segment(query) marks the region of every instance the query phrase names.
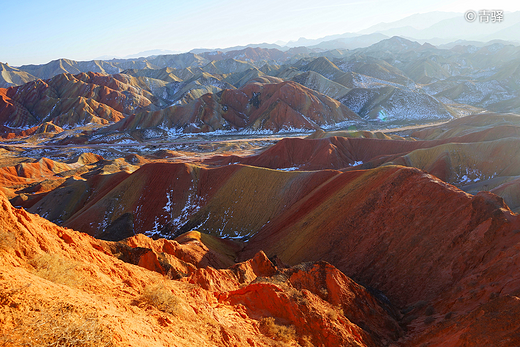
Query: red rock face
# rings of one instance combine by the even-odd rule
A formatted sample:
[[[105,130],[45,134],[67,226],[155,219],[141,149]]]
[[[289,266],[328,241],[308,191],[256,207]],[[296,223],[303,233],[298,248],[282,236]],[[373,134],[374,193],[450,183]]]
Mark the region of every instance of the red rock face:
[[[37,80],[18,87],[0,90],[0,119],[2,123],[11,127],[27,127],[41,122],[50,121],[59,126],[67,125],[72,126],[89,123],[107,124],[121,120],[125,116],[146,108],[154,108],[150,99],[155,100],[152,95],[129,84],[120,76],[108,76],[89,72],[76,75],[62,74],[45,81]],[[118,77],[124,81],[118,81]]]
[[[12,128],[15,128],[24,126],[27,124],[35,124],[36,121],[29,111],[10,97],[8,94],[8,89],[0,88],[0,120],[3,126],[7,125]],[[9,128],[3,131],[5,137],[8,137],[7,133],[9,133]],[[14,137],[15,133],[11,131],[14,134],[9,137]]]
[[[56,125],[51,122],[45,122],[37,126],[24,130],[13,129],[5,126],[0,126],[0,136],[6,139],[11,139],[19,137],[26,137],[35,134],[40,134],[59,133],[63,131],[63,129]]]
[[[69,165],[51,160],[43,157],[40,161],[32,163],[22,163],[15,166],[0,168],[0,184],[3,188],[22,183],[29,183],[41,181],[47,178],[53,178],[54,175],[61,172],[72,169]]]
[[[413,330],[411,341],[428,341],[428,339],[413,339],[428,330],[428,337],[447,342],[455,337],[443,336],[444,331],[459,331],[458,324],[469,327],[468,336],[453,340],[456,346],[478,333],[482,341],[493,344],[494,336],[479,333],[470,317],[476,317],[479,306],[491,300],[498,300],[495,305],[504,305],[507,295],[517,295],[520,289],[517,277],[508,259],[516,259],[520,219],[505,206],[502,199],[490,193],[480,193],[473,197],[419,171],[401,168],[386,168],[352,178],[348,172],[327,183],[332,187],[324,187],[274,220],[250,240],[241,256],[247,258],[261,248],[270,256],[277,255],[284,263],[293,264],[312,259],[323,259],[335,265],[349,276],[365,284],[383,291],[390,301],[406,309],[404,321],[412,323],[407,327]],[[496,323],[504,337],[514,333],[516,327],[507,328],[501,321],[509,319],[506,314]],[[429,329],[433,322],[438,323],[432,333]],[[343,177],[342,185],[335,183]],[[322,192],[330,192],[325,197]]]

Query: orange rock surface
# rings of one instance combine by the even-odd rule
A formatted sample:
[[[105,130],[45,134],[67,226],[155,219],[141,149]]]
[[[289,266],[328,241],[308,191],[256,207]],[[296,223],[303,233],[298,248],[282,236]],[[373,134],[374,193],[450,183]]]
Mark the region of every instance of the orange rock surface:
[[[211,250],[201,240],[200,234],[192,233],[177,241],[151,240],[141,235],[122,243],[101,241],[84,234],[57,226],[39,217],[11,207],[3,194],[0,198],[0,339],[5,346],[16,346],[31,343],[41,344],[57,341],[74,345],[79,341],[88,346],[272,346],[276,345],[299,346],[320,345],[371,346],[386,345],[400,336],[401,331],[393,315],[386,312],[379,302],[362,287],[354,283],[329,264],[319,263],[286,269],[277,267],[261,252],[248,261],[218,271],[210,265],[221,265],[218,259],[206,260],[205,267],[200,267]],[[161,265],[178,270],[176,280],[162,274]]]

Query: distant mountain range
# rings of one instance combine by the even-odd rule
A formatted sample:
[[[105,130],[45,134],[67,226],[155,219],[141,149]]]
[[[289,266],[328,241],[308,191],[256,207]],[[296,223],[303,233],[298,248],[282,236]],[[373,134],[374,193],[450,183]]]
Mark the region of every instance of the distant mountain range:
[[[317,40],[299,40],[284,47],[266,44],[220,50],[195,50],[189,53],[155,55],[125,59],[82,61],[60,59],[41,65],[25,65],[17,68],[1,63],[0,88],[12,87],[0,91],[0,113],[5,133],[16,133],[49,122],[59,127],[93,123],[119,131],[134,131],[148,127],[154,128],[155,134],[186,132],[206,132],[235,130],[276,131],[295,129],[314,129],[347,121],[358,122],[361,127],[368,124],[401,125],[444,120],[486,110],[497,112],[520,112],[520,47],[509,41],[496,39],[486,42],[473,41],[467,32],[477,35],[486,27],[488,38],[513,33],[520,20],[520,13],[506,13],[507,22],[494,24],[468,23],[459,14],[438,12],[411,16],[397,22],[380,24],[357,34],[334,35]],[[299,98],[324,114],[317,118],[308,117],[309,108],[296,108],[287,101],[288,94],[279,99],[270,99],[264,90],[276,90],[282,86],[287,90],[291,86],[291,98]],[[461,35],[454,41],[436,46],[422,40],[414,41],[401,36],[386,36],[393,32],[413,33],[419,37],[437,34],[435,41],[443,41],[450,28],[459,28]],[[329,97],[349,111],[341,111],[342,117],[335,114],[337,107],[324,107]],[[251,102],[267,112],[260,117],[250,109]],[[234,95],[235,101],[227,102],[223,95]],[[264,86],[254,92],[251,84]],[[248,96],[244,104],[239,95]],[[266,120],[260,123],[254,121],[258,117]],[[142,53],[164,53],[157,50]],[[289,47],[301,43],[308,46]]]
[[[496,39],[510,41],[520,44],[520,38],[517,33],[520,27],[520,11],[516,12],[504,12],[504,16],[501,22],[490,23],[480,22],[480,17],[474,22],[469,22],[465,20],[463,13],[449,12],[432,12],[412,15],[398,21],[387,23],[381,23],[355,33],[347,33],[328,36],[317,39],[312,39],[300,38],[299,40],[290,42],[286,45],[288,47],[307,46],[315,46],[325,42],[336,41],[342,39],[352,39],[361,37],[367,35],[379,34],[387,37],[399,36],[424,43],[428,42],[435,45],[444,44],[458,40],[468,40],[484,42]],[[361,44],[354,48],[366,47]],[[478,15],[479,8],[474,8]]]

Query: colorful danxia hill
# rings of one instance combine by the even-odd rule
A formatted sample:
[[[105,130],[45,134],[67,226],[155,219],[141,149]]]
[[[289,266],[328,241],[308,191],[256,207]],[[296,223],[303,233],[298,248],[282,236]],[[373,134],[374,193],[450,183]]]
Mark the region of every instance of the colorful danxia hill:
[[[394,37],[364,49],[326,52],[303,48],[282,52],[275,49],[249,48],[238,51],[167,55],[131,60],[79,62],[64,60],[16,68],[1,64],[6,87],[0,90],[0,346],[393,346],[520,346],[520,117],[518,113],[518,74],[503,73],[514,61],[504,58],[509,46],[476,50],[459,46],[447,50]]]

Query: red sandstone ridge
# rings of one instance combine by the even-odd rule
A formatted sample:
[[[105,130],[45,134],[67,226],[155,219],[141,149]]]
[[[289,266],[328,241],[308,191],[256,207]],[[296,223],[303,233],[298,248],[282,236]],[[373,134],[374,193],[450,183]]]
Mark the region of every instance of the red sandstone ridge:
[[[353,166],[364,164],[363,168],[369,168],[376,167],[389,162],[396,161],[395,164],[412,166],[408,160],[401,158],[411,152],[430,148],[442,145],[448,142],[462,142],[457,138],[453,139],[425,141],[412,141],[401,139],[355,138],[336,136],[322,138],[285,138],[258,154],[244,157],[234,155],[222,156],[216,156],[206,159],[204,163],[210,165],[227,165],[231,163],[235,163],[275,169],[310,170],[337,169],[343,169]],[[428,169],[426,166],[420,169]]]
[[[494,345],[495,336],[478,333],[479,322],[475,321],[482,304],[514,311],[520,289],[520,278],[513,264],[517,261],[520,238],[520,217],[511,213],[501,198],[489,193],[481,193],[471,196],[433,177],[417,170],[399,167],[386,167],[362,172],[347,172],[332,179],[315,192],[299,202],[273,220],[250,240],[241,256],[245,260],[258,249],[264,250],[268,256],[278,256],[284,263],[295,264],[309,260],[326,260],[354,279],[382,292],[405,313],[404,321],[411,332],[405,345],[414,346],[432,339],[436,345],[460,345],[461,341],[471,341],[470,336],[480,336],[477,345]],[[518,323],[508,326],[509,314],[497,314],[495,323],[502,336],[518,336]],[[482,322],[492,323],[490,311]],[[512,342],[503,344],[512,347],[519,342],[515,337]],[[468,327],[468,335],[459,336]],[[442,336],[448,330],[451,336]]]
[[[271,84],[260,83],[253,81],[237,90],[226,89],[216,94],[207,94],[183,106],[173,106],[159,111],[140,113],[127,118],[103,130],[103,132],[124,131],[154,127],[183,129],[187,132],[207,132],[219,130],[242,129],[279,131],[293,128],[310,130],[344,121],[358,122],[362,120],[347,107],[335,100],[317,92],[313,91],[294,82],[286,82]]]
[[[31,163],[22,163],[15,166],[0,168],[0,185],[5,188],[12,186],[19,186],[24,183],[30,183],[42,180],[46,178],[51,178],[56,174],[70,170],[75,166],[51,160],[47,158],[43,158],[37,162]]]
[[[152,94],[132,85],[128,79],[120,75],[109,76],[90,72],[76,75],[66,74],[60,74],[46,81],[38,80],[30,82],[24,85],[7,89],[0,89],[0,122],[4,125],[16,128],[27,128],[34,125],[38,125],[42,122],[50,121],[59,126],[67,125],[72,126],[90,123],[107,124],[120,120],[126,115],[131,114],[144,108],[154,108],[152,103],[157,100]]]
[[[56,125],[51,122],[45,122],[41,124],[25,130],[12,129],[8,127],[4,126],[0,126],[0,137],[7,139],[12,139],[18,137],[24,137],[36,134],[40,134],[59,133],[63,131],[63,129]]]
[[[520,203],[515,194],[517,187],[514,181],[520,177],[520,140],[518,136],[520,127],[499,127],[477,131],[471,126],[472,132],[459,136],[430,140],[412,141],[370,138],[360,138],[333,136],[324,138],[285,138],[260,153],[248,156],[220,155],[205,159],[203,163],[210,166],[217,166],[233,164],[242,164],[284,170],[313,170],[334,169],[345,170],[374,168],[384,165],[400,165],[419,168],[470,193],[492,190],[504,198],[511,209],[516,212],[520,211]]]
[[[284,172],[240,165],[232,165],[210,169],[189,164],[179,163],[149,163],[131,174],[122,173],[118,174],[93,176],[85,181],[74,181],[50,193],[30,208],[30,211],[44,215],[53,220],[61,220],[65,225],[104,239],[117,240],[139,233],[145,233],[149,235],[162,235],[171,237],[203,226],[205,232],[216,236],[227,235],[239,238],[247,238],[262,228],[271,219],[284,211],[324,182],[339,173],[334,171],[300,172]],[[271,182],[266,187],[265,182]]]
[[[331,265],[324,263],[312,263],[293,268],[278,268],[261,252],[248,261],[220,270],[210,267],[218,264],[219,252],[213,254],[217,257],[203,265],[199,260],[213,251],[195,234],[178,241],[152,240],[142,236],[119,243],[97,240],[85,234],[59,227],[39,217],[11,207],[4,196],[0,196],[0,341],[7,346],[18,346],[36,341],[40,344],[58,341],[72,345],[80,338],[95,346],[187,346],[200,345],[223,346],[270,346],[277,345],[300,346],[318,345],[331,346],[385,346],[398,338],[403,333],[395,319],[398,313],[391,313],[363,287],[353,282]],[[208,243],[215,245],[216,239]]]
[[[315,139],[285,138],[275,144],[259,154],[246,157],[234,156],[214,156],[203,162],[209,165],[225,165],[231,163],[239,163],[247,165],[277,169],[306,170],[341,169],[371,161],[379,161],[390,158],[394,158],[400,154],[405,154],[413,150],[433,146],[434,142],[421,141],[387,140],[364,138],[350,138],[333,136],[329,138]]]

